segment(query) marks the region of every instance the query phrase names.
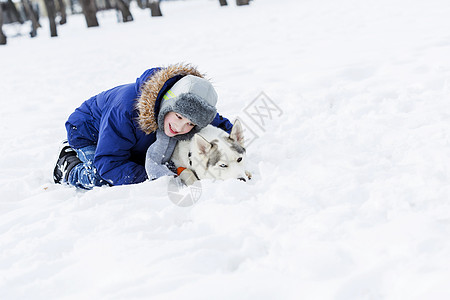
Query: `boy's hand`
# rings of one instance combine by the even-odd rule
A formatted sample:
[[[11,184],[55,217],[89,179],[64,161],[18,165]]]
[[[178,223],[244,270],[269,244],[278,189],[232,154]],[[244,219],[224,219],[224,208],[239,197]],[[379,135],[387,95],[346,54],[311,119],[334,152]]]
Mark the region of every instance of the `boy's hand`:
[[[178,175],[182,181],[182,182],[188,186],[193,184],[194,182],[198,181],[198,179],[194,173],[189,169],[179,167],[177,170]]]

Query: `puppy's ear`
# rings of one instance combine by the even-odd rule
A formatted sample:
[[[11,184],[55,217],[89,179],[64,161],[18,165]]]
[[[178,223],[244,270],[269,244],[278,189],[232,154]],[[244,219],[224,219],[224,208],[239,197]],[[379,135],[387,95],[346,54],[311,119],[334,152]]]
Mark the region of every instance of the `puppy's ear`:
[[[199,134],[195,134],[194,139],[200,154],[207,154],[210,150],[212,146],[210,142],[209,142]]]
[[[242,146],[244,146],[244,141],[243,128],[241,122],[240,123],[239,119],[236,119],[233,126],[230,134],[230,138],[237,142]]]

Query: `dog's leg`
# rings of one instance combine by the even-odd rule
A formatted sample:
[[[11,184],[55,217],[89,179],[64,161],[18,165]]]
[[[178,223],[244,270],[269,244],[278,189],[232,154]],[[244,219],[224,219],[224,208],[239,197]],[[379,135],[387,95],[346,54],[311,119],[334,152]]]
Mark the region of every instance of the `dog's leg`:
[[[187,186],[191,185],[195,182],[199,180],[198,179],[194,172],[189,169],[186,169],[182,171],[179,176],[183,183],[187,185]]]

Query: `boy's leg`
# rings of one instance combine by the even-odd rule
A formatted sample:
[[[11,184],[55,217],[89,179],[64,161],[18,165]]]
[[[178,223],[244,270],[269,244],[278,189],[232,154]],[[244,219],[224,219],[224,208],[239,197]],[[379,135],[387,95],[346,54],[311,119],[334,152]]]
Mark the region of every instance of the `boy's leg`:
[[[74,149],[77,153],[78,158],[83,162],[75,166],[70,172],[68,178],[68,183],[77,187],[87,189],[91,189],[95,186],[102,186],[108,183],[102,179],[98,173],[97,169],[93,166],[94,157],[96,146],[93,145],[78,149]]]

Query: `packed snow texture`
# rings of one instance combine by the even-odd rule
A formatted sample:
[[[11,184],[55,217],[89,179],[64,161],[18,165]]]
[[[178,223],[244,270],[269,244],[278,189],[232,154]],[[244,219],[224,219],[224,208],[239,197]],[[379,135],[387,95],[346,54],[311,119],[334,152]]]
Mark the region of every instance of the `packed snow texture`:
[[[30,29],[7,24],[3,30],[9,35],[8,45],[0,47],[1,120],[0,133],[0,299],[430,299],[450,299],[450,157],[450,2],[446,0],[318,0],[255,0],[247,7],[219,6],[218,0],[162,1],[163,18],[155,18],[133,6],[134,23],[117,23],[115,11],[97,13],[101,27],[87,29],[82,15],[70,16],[66,25],[58,27],[59,38],[49,38],[47,19],[42,18],[38,38],[13,35]],[[193,63],[213,81],[219,95],[218,111],[231,120],[240,116],[254,138],[247,150],[249,168],[255,176],[251,182],[229,181],[202,181],[201,199],[191,207],[176,207],[168,198],[168,177],[136,185],[98,188],[88,192],[52,183],[51,175],[59,145],[65,134],[64,124],[69,114],[90,96],[117,85],[134,81],[145,69],[180,62]],[[267,117],[261,127],[246,114],[262,91],[281,110]]]

